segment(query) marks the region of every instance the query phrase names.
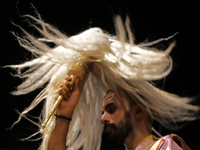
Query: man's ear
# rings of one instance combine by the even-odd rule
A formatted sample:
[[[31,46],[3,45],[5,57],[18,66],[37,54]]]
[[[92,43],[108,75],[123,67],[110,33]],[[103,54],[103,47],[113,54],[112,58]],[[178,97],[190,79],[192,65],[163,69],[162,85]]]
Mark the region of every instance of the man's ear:
[[[142,104],[138,104],[134,106],[134,112],[135,118],[139,118],[138,119],[143,117],[145,113],[145,108]]]

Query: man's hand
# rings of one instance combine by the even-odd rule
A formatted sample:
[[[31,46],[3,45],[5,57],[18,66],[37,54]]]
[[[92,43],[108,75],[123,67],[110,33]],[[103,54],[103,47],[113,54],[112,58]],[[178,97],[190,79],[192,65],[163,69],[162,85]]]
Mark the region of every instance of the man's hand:
[[[66,77],[66,78],[64,81],[61,85],[59,90],[59,94],[63,96],[64,98],[58,107],[58,111],[57,114],[60,115],[70,118],[72,117],[74,109],[78,102],[79,96],[80,96],[79,83],[80,79],[78,77],[75,82],[74,87],[73,87],[68,83],[72,80],[71,79],[70,77]],[[49,142],[48,145],[48,150],[66,150],[66,139],[68,132],[70,121],[59,117],[56,118],[56,123],[55,127],[50,136]]]
[[[78,102],[79,97],[80,95],[79,84],[80,78],[77,78],[75,81],[74,87],[70,85],[71,77],[66,77],[66,78],[62,84],[61,85],[59,90],[59,94],[63,96],[64,98],[64,99],[61,103],[58,108],[58,114],[61,115],[68,117],[71,117],[73,113],[73,111]]]

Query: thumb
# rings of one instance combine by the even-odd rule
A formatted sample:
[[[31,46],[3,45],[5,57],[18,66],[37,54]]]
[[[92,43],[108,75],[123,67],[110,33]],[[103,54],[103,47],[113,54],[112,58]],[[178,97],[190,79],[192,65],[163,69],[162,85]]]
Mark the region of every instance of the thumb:
[[[74,91],[79,91],[79,86],[80,78],[77,78],[75,81],[74,87]]]

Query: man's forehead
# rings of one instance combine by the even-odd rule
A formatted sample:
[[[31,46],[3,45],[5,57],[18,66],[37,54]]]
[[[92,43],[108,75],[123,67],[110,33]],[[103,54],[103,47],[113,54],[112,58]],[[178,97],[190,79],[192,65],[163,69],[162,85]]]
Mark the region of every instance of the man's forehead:
[[[114,99],[118,98],[116,99],[122,99],[120,98],[125,97],[125,94],[122,90],[118,89],[116,90],[109,90],[106,94],[104,98],[103,103],[105,103],[106,101],[106,103],[113,100],[115,96],[118,96]]]
[[[111,90],[109,90],[106,94],[104,98],[103,103],[113,100],[114,96],[115,96],[115,92]]]
[[[129,109],[129,105],[126,94],[123,90],[119,89],[115,89],[117,90],[109,90],[106,94],[103,101],[103,106],[104,108],[107,104],[111,103],[114,103],[121,107],[128,109]]]

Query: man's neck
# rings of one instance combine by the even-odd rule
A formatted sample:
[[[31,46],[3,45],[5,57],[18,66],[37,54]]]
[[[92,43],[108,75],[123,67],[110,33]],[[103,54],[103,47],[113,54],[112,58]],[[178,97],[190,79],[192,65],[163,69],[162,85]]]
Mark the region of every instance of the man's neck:
[[[152,134],[150,133],[139,133],[141,134],[130,133],[128,137],[126,138],[124,143],[126,148],[126,150],[135,150],[139,143],[148,136]]]

